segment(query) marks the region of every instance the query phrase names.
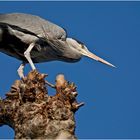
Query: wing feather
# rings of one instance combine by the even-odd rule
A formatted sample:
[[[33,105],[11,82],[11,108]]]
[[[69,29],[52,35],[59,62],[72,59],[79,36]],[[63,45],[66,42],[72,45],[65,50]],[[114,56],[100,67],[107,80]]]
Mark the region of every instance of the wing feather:
[[[30,14],[17,13],[14,13],[10,14],[0,14],[0,22],[10,24],[16,26],[17,26],[24,29],[34,33],[34,34],[39,35],[39,36],[44,37],[44,30],[43,32],[42,27],[44,28],[45,32],[50,33],[52,37],[61,39],[65,39],[66,37],[66,31],[64,29],[57,25],[39,17],[39,16],[30,15]]]

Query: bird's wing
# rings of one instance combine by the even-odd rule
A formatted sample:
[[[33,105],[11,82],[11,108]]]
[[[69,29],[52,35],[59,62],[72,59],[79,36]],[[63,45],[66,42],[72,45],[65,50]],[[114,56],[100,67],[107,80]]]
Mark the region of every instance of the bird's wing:
[[[5,23],[12,25],[17,26],[21,28],[29,31],[39,36],[44,37],[44,31],[49,34],[50,33],[52,37],[60,39],[64,39],[65,41],[66,35],[66,31],[64,29],[57,25],[39,17],[40,16],[36,16],[28,14],[17,13],[14,13],[10,14],[0,14],[0,22]]]

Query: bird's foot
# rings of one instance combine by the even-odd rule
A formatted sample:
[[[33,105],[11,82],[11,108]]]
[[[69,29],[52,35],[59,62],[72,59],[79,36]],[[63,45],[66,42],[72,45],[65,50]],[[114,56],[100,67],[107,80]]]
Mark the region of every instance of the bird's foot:
[[[25,63],[22,63],[18,69],[17,71],[19,76],[21,79],[24,78],[24,74],[23,70],[25,65]]]
[[[51,82],[45,81],[45,83],[49,86],[53,88],[57,88],[56,87],[55,85],[50,83]]]

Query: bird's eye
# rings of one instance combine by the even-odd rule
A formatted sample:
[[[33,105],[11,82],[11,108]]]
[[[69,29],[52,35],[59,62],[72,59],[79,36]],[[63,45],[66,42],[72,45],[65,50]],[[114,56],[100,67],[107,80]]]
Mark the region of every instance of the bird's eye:
[[[85,48],[84,45],[81,45],[81,48],[84,49]]]

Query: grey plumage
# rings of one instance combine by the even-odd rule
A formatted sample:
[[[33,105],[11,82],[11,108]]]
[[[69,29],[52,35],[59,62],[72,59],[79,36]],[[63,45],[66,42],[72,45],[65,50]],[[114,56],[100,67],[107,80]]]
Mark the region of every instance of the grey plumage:
[[[64,61],[72,62],[76,61],[76,57],[73,61],[72,56],[72,55],[76,55],[74,54],[69,50],[69,48],[63,46],[66,39],[66,32],[60,27],[52,23],[37,16],[35,16],[27,14],[13,13],[15,14],[1,14],[0,17],[0,29],[4,32],[8,32],[6,33],[10,36],[4,37],[3,37],[2,41],[0,45],[0,50],[5,53],[9,55],[17,58],[24,61],[27,61],[25,57],[24,56],[24,52],[28,47],[30,43],[35,42],[36,42],[36,46],[35,47],[31,53],[32,58],[34,62],[43,62],[53,60],[60,60],[64,57],[66,56],[66,60],[65,58]],[[63,54],[66,49],[69,56],[71,56],[68,60],[66,54]],[[47,41],[46,36],[46,32],[49,37]],[[6,45],[8,49],[9,48],[10,49],[6,50]],[[10,42],[8,45],[8,41]],[[49,47],[51,44],[51,48]],[[11,51],[12,49],[12,53],[11,55]],[[60,45],[58,44],[63,43]],[[14,39],[14,40],[11,39],[15,38]],[[1,37],[2,39],[2,34]]]
[[[49,21],[43,19],[38,16],[31,15],[29,14],[17,13],[13,13],[11,14],[0,14],[0,22],[11,24],[31,32],[37,35],[45,36],[44,35],[44,31],[42,30],[42,26],[44,27],[45,31],[49,33],[50,31],[52,36],[52,37],[57,38],[66,38],[66,33],[63,28],[62,28],[55,24]]]
[[[67,35],[65,30],[57,25],[48,21],[37,16],[26,14],[18,13],[14,13],[12,14],[0,14],[0,52],[2,52],[6,54],[16,58],[19,59],[25,63],[29,62],[33,70],[34,69],[35,69],[33,62],[36,63],[44,62],[48,61],[57,60],[69,62],[76,62],[80,60],[83,55],[84,55],[101,62],[111,66],[115,66],[102,59],[88,51],[88,50],[84,44],[78,41],[71,38],[67,38]]]

